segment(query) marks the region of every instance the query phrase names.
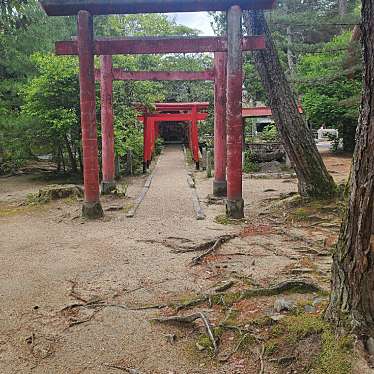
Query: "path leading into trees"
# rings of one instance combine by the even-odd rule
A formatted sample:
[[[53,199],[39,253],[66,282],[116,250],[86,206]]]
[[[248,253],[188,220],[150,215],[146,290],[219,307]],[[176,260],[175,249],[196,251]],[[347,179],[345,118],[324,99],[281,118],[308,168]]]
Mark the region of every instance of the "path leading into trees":
[[[194,213],[192,201],[192,194],[187,182],[187,173],[185,167],[184,155],[180,145],[169,145],[163,152],[158,161],[154,171],[151,186],[136,214],[137,218],[146,220],[148,224],[155,225],[159,225],[161,221],[167,220],[178,221],[184,217],[194,217]]]

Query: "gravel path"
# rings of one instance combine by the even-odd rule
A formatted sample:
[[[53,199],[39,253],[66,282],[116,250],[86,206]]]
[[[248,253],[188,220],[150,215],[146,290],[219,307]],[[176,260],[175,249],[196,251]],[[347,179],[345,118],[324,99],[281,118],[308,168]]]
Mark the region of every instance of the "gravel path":
[[[147,223],[158,225],[164,220],[173,221],[176,223],[181,220],[193,218],[194,214],[190,189],[187,183],[184,156],[180,146],[168,146],[160,157],[154,171],[151,187],[148,192],[137,213],[137,218],[147,220]]]

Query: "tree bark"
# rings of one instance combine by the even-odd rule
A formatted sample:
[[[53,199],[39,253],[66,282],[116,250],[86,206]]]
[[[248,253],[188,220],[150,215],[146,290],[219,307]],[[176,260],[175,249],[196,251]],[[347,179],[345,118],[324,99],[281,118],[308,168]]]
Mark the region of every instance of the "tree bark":
[[[347,0],[338,0],[338,12],[340,17],[344,17],[347,13]]]
[[[75,174],[76,174],[78,170],[77,166],[77,162],[74,153],[73,153],[71,145],[67,135],[65,133],[64,135],[65,145],[68,152],[71,169],[71,171]]]
[[[263,11],[244,12],[246,31],[252,35],[265,34],[266,44],[266,50],[253,51],[254,60],[263,85],[269,99],[274,119],[288,155],[293,163],[299,182],[299,194],[305,197],[318,198],[329,198],[335,195],[336,191],[336,185],[327,170],[317,149],[312,133],[308,128],[305,120],[298,110],[298,106],[295,99],[294,94],[287,80],[279,59],[278,54],[265,18]]]
[[[353,161],[350,183],[350,193],[346,215],[343,222],[336,250],[333,257],[332,278],[332,287],[329,305],[325,315],[326,319],[333,322],[339,326],[344,325],[348,322],[355,331],[363,337],[368,336],[374,337],[374,238],[372,234],[374,186],[374,47],[374,2],[370,0],[362,0],[362,35],[364,70],[364,85],[358,126],[356,135],[357,141]]]
[[[287,28],[287,56],[289,71],[290,76],[293,78],[295,74],[294,59],[292,49],[291,50],[292,44],[292,27],[290,24]]]

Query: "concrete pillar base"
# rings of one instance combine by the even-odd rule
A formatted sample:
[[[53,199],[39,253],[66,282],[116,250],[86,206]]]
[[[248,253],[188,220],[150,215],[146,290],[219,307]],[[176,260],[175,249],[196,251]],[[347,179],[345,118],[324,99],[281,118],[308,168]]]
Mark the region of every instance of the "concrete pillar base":
[[[109,181],[111,182],[106,181],[102,181],[101,186],[101,191],[102,195],[106,195],[111,193],[112,192],[116,189],[116,182],[114,181]]]
[[[226,203],[226,213],[228,218],[236,219],[240,219],[244,218],[244,201],[245,200],[242,199],[238,200],[227,200]]]
[[[227,195],[227,181],[218,181],[214,180],[213,183],[213,195],[216,197],[226,197]]]
[[[101,218],[105,215],[104,214],[100,201],[92,203],[84,202],[82,209],[82,215],[84,218],[91,219],[96,219]]]

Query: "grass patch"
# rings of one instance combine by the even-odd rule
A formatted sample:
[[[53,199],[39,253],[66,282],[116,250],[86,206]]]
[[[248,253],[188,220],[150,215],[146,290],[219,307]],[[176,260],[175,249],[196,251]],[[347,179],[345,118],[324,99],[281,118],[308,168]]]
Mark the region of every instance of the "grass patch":
[[[215,217],[214,222],[219,224],[226,225],[240,225],[247,222],[246,221],[245,219],[234,219],[228,218],[224,213],[223,215],[219,215]]]
[[[331,330],[325,330],[322,335],[322,350],[315,365],[315,374],[347,374],[351,373],[353,356],[353,337],[349,336],[345,336],[337,337]]]
[[[288,349],[295,350],[298,346],[300,352],[300,345],[305,344],[305,339],[311,336],[318,336],[321,343],[319,351],[316,356],[309,358],[309,361],[303,372],[312,374],[347,374],[351,373],[353,357],[353,337],[345,335],[341,336],[336,336],[330,324],[325,321],[319,315],[301,314],[286,317],[270,329],[270,335],[265,347],[265,353],[269,356],[279,353],[283,354],[282,349]],[[306,351],[309,348],[305,347]]]

